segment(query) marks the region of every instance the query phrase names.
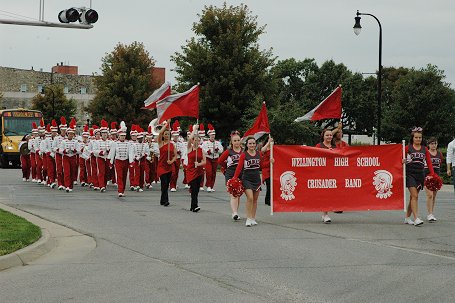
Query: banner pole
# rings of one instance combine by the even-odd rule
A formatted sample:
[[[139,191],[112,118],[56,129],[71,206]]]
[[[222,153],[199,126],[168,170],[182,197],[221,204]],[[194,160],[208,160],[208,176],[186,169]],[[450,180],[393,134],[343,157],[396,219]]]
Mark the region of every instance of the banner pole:
[[[273,216],[273,196],[273,179],[274,181],[273,174],[273,167],[274,165],[271,160],[270,163],[270,188],[271,194],[270,192],[271,206],[271,215]],[[274,141],[270,142],[270,158],[273,159],[273,153]]]
[[[404,207],[403,209],[405,213],[406,211],[406,164],[404,163],[402,163],[403,167],[403,201]],[[407,158],[406,157],[405,152],[405,140],[402,140],[402,149],[403,159]]]
[[[195,166],[196,168],[197,158],[197,153],[199,146],[196,146],[195,155]],[[196,124],[199,125],[199,119],[197,118]],[[194,140],[194,136],[193,135],[193,140]],[[193,141],[193,143],[194,146],[194,143]],[[199,129],[198,130],[199,132]],[[200,141],[199,142],[200,144]],[[195,146],[192,147],[195,148],[193,147]]]

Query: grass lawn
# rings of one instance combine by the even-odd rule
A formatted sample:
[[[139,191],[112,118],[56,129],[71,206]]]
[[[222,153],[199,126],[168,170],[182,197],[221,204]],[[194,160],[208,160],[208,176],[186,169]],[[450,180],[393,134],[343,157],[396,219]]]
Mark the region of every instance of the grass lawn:
[[[5,255],[20,249],[29,245],[33,243],[38,240],[41,236],[41,231],[39,227],[31,223],[20,217],[0,209],[0,256]]]

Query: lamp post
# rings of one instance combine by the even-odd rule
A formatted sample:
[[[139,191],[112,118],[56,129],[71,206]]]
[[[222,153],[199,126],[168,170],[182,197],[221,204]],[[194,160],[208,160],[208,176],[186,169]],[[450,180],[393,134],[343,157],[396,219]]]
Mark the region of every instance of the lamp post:
[[[360,13],[357,9],[355,20],[355,24],[353,28],[355,34],[358,35],[360,34],[362,28],[360,24],[361,15],[365,15],[373,17],[377,22],[379,26],[379,64],[377,76],[378,78],[377,99],[378,111],[377,116],[378,114],[377,133],[377,144],[380,145],[381,135],[381,109],[382,93],[381,95],[382,87],[382,31],[382,27],[380,22],[377,17],[371,14],[367,13]]]

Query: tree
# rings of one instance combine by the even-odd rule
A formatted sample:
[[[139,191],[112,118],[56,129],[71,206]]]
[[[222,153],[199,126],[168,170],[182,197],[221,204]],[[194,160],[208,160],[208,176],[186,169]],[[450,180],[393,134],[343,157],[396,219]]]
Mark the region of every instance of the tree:
[[[69,99],[65,96],[62,85],[52,84],[44,88],[44,94],[37,94],[32,100],[32,109],[41,111],[46,123],[48,123],[53,119],[57,119],[63,116],[68,118],[70,117],[74,117],[77,111],[77,103],[73,98]]]
[[[249,126],[242,125],[242,121],[248,108],[261,105],[259,104],[271,94],[271,79],[268,71],[275,59],[272,55],[271,50],[260,50],[258,43],[260,35],[264,33],[265,26],[258,26],[256,16],[252,16],[251,12],[246,5],[234,6],[228,6],[225,2],[222,8],[207,5],[199,16],[199,21],[193,24],[193,30],[197,37],[191,39],[183,46],[181,53],[176,52],[171,59],[176,65],[177,79],[181,91],[197,83],[201,84],[200,99],[200,118],[208,122],[214,123],[218,133],[224,138],[232,129],[240,129],[244,130]],[[254,119],[254,115],[248,118]]]
[[[102,76],[95,78],[94,83],[97,89],[96,97],[90,102],[87,109],[91,114],[94,123],[98,123],[103,118],[109,121],[119,121],[123,120],[128,126],[132,123],[142,125],[144,128],[154,117],[152,112],[141,109],[144,105],[144,101],[159,85],[152,80],[152,69],[154,66],[154,60],[144,48],[143,43],[133,42],[132,44],[126,45],[119,43],[111,53],[107,54],[102,60]]]
[[[389,81],[387,100],[386,106],[384,110],[384,129],[383,136],[385,140],[400,143],[402,139],[408,139],[410,131],[414,126],[419,126],[423,128],[425,137],[436,136],[441,144],[445,144],[453,138],[452,127],[455,116],[455,91],[451,89],[449,84],[444,82],[444,72],[433,65],[428,65],[427,67],[417,70],[413,69],[388,69],[386,76]]]

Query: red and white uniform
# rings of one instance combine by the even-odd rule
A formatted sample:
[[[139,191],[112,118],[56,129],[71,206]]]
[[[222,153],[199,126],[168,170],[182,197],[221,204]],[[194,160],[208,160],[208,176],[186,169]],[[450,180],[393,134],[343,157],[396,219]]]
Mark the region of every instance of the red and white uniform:
[[[170,182],[170,188],[172,189],[176,189],[177,185],[178,175],[179,175],[181,162],[184,154],[186,154],[186,147],[183,138],[179,137],[178,139],[177,137],[177,141],[171,141],[171,145],[172,143],[176,149],[177,153],[177,157],[174,163],[173,164],[173,169]]]
[[[43,154],[43,165],[45,164],[47,168],[46,170],[48,175],[47,184],[49,185],[55,182],[55,176],[56,172],[55,165],[55,154],[53,150],[53,138],[49,136],[42,140],[40,144],[40,149]]]
[[[111,166],[115,164],[116,175],[117,177],[118,193],[124,193],[125,189],[128,171],[129,164],[135,160],[130,157],[130,143],[126,141],[114,141],[111,147],[108,157]]]
[[[30,162],[31,170],[32,180],[36,180],[36,152],[34,148],[34,139],[36,138],[30,138],[28,142],[28,148],[30,151]]]
[[[63,161],[63,155],[60,151],[59,149],[64,139],[66,138],[60,135],[56,135],[58,136],[54,137],[53,142],[52,148],[55,156],[56,170],[58,186],[63,188],[64,184]]]
[[[95,148],[96,150],[97,144],[98,139],[92,138],[94,139],[90,140],[88,148],[89,148],[90,154],[90,162],[91,170],[92,182],[91,182],[95,189],[99,188],[98,175],[98,170],[97,159],[94,153]]]
[[[43,170],[43,166],[42,153],[40,150],[40,147],[42,139],[40,136],[38,136],[34,138],[33,143],[33,147],[35,151],[36,167],[36,179],[40,182],[44,180]]]
[[[96,141],[96,143],[92,145],[93,149],[93,153],[96,158],[98,169],[98,184],[100,188],[106,188],[107,183],[107,179],[109,172],[110,167],[107,161],[112,141],[106,139],[106,140],[101,139]]]
[[[131,163],[129,164],[133,166],[134,177],[129,179],[133,181],[130,185],[135,187],[140,186],[138,187],[143,188],[144,184],[144,174],[146,163],[146,161],[151,159],[150,156],[150,150],[147,142],[139,142],[135,141],[135,142],[130,143],[129,150],[130,155],[129,158],[132,159]]]
[[[89,148],[90,142],[88,139],[87,142],[80,142],[78,151],[79,155],[79,179],[81,183],[91,183],[92,180],[91,171],[90,161],[91,153]]]
[[[218,164],[218,160],[224,149],[219,141],[215,140],[211,141],[212,140],[207,140],[202,143],[202,149],[206,155],[206,164],[205,168],[206,172],[206,187],[213,189],[215,183],[216,175]]]
[[[60,145],[59,150],[63,155],[63,162],[64,182],[64,186],[68,189],[73,189],[73,182],[77,180],[77,159],[78,145],[78,141],[74,138],[70,140],[67,138],[62,141]]]

